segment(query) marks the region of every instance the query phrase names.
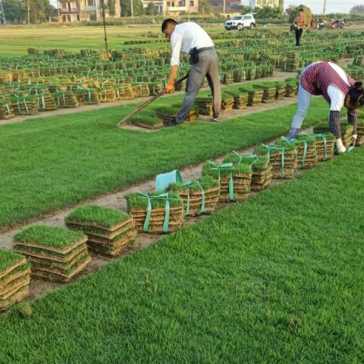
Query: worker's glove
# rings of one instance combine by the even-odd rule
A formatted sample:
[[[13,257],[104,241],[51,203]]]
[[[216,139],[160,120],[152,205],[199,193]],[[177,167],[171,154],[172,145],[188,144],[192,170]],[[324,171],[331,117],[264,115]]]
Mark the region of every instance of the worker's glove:
[[[168,82],[166,87],[165,89],[166,93],[169,93],[173,91],[174,89],[174,82]]]
[[[356,144],[357,138],[357,134],[353,134],[352,137],[352,145],[355,146]]]

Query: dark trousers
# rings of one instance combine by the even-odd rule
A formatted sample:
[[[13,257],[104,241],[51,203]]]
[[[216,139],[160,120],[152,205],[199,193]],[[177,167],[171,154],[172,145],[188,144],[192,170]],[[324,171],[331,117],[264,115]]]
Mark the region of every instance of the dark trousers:
[[[296,46],[300,46],[300,39],[302,35],[303,31],[303,29],[296,29],[295,32],[296,42]]]

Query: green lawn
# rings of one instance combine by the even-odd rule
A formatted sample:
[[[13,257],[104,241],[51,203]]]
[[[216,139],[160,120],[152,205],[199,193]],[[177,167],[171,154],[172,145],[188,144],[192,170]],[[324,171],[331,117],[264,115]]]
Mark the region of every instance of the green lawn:
[[[68,364],[95,363],[290,363],[360,363],[364,361],[363,321],[364,299],[364,265],[363,254],[364,210],[359,207],[364,197],[362,166],[364,162],[364,149],[356,150],[305,172],[300,178],[261,193],[242,204],[238,204],[174,235],[165,238],[157,244],[114,263],[87,277],[81,283],[65,287],[34,302],[34,316],[28,320],[20,320],[15,312],[1,319],[0,340],[1,344],[0,363],[28,364],[57,363]]]
[[[58,27],[18,26],[20,27],[1,28],[0,37],[0,46],[1,52],[0,57],[26,55],[29,47],[36,48],[42,51],[50,49],[63,49],[68,52],[72,52],[79,53],[80,49],[91,49],[101,51],[105,50],[104,33],[103,27],[86,26],[80,27]],[[156,33],[161,33],[160,25],[150,25],[126,26],[121,27],[115,26],[111,26],[107,27],[108,48],[120,50],[128,46],[123,45],[124,41],[139,40],[147,41],[151,38],[142,37],[149,31]],[[206,27],[205,29],[210,33],[220,32],[224,31],[223,24],[219,27]],[[136,47],[165,47],[169,48],[171,46],[167,43],[165,44],[158,44],[136,45]]]
[[[154,133],[143,133],[123,130],[116,127],[117,121],[134,109],[136,105],[130,105],[87,112],[30,120],[25,122],[1,126],[0,141],[0,228],[15,222],[21,222],[40,214],[136,183],[161,173],[203,161],[243,147],[247,147],[288,132],[290,127],[290,122],[295,112],[295,105],[220,123],[195,123],[170,129],[164,129]],[[304,125],[312,125],[323,119],[327,119],[328,108],[324,100],[314,99]],[[154,107],[181,101],[181,96],[160,100]]]

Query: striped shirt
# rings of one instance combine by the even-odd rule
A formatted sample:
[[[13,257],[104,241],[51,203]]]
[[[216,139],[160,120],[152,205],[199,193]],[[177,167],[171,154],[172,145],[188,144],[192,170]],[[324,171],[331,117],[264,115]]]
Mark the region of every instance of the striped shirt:
[[[331,100],[328,94],[328,89],[330,85],[334,86],[344,93],[344,95],[347,95],[349,91],[354,85],[355,81],[342,70],[346,74],[347,81],[341,77],[337,71],[333,68],[339,67],[336,64],[329,61],[324,61],[322,62],[314,63],[303,72],[300,79],[301,84],[304,89],[310,93],[314,95],[322,95],[330,105]]]

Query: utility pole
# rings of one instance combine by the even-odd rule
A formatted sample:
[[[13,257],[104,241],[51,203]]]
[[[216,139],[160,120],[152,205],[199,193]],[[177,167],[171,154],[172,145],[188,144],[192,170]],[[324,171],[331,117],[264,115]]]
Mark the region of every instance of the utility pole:
[[[133,8],[133,0],[131,0],[131,17],[135,16],[134,15]]]
[[[225,18],[225,10],[226,4],[226,0],[223,0],[223,14]]]
[[[104,0],[101,0],[102,10],[103,21],[104,33],[104,37],[106,53],[107,57],[108,57],[108,51],[107,36],[106,29],[105,12],[105,7]]]
[[[324,6],[323,11],[323,15],[325,15],[326,10],[326,6],[327,0],[324,0]]]
[[[30,24],[30,9],[29,0],[27,0],[27,14],[28,24]]]
[[[60,12],[59,5],[59,1],[57,0],[57,6],[58,18],[58,22],[60,22]]]
[[[2,17],[2,21],[5,26],[6,23],[5,13],[4,11],[3,4],[2,0],[0,0],[0,12]],[[0,23],[1,25],[1,20]]]

